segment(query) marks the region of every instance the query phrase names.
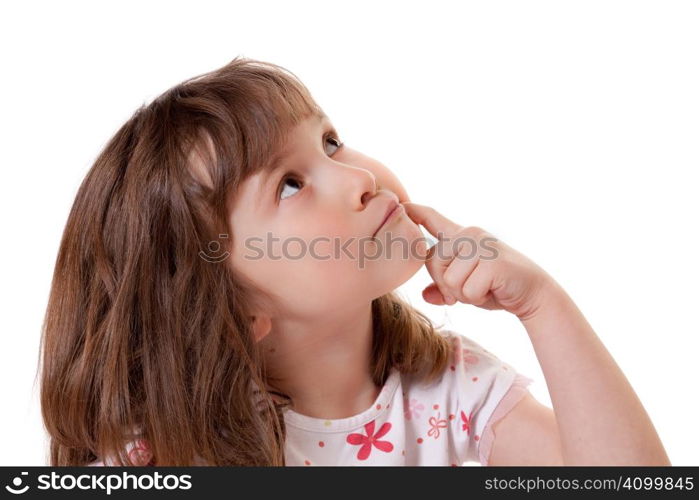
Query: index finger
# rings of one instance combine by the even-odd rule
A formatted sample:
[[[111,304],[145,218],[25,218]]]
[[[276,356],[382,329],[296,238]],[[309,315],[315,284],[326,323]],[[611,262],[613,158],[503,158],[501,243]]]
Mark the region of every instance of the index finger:
[[[456,234],[462,227],[446,217],[433,208],[428,206],[410,202],[404,202],[403,205],[408,216],[417,224],[424,226],[431,234],[439,239],[439,233],[448,236]]]

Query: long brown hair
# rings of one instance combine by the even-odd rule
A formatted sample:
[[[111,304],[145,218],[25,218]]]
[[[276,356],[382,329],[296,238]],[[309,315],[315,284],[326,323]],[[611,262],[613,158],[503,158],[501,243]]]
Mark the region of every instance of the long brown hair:
[[[82,465],[111,456],[117,465],[132,465],[124,445],[136,438],[146,439],[157,465],[188,466],[199,460],[212,465],[284,465],[284,424],[281,410],[290,400],[273,399],[265,381],[262,358],[252,334],[250,311],[260,293],[229,267],[201,258],[198,253],[221,234],[233,234],[227,224],[231,195],[245,179],[269,165],[271,157],[284,144],[287,132],[304,117],[320,111],[308,90],[292,72],[272,63],[237,57],[222,68],[182,81],[133,113],[101,151],[80,186],[70,212],[59,247],[42,331],[40,364],[42,417],[50,438],[50,466]],[[392,292],[372,301],[374,335],[372,359],[374,383],[384,385],[391,367],[431,380],[443,372],[449,358],[450,345],[426,316]],[[209,183],[196,174],[191,159],[195,149],[201,155]]]

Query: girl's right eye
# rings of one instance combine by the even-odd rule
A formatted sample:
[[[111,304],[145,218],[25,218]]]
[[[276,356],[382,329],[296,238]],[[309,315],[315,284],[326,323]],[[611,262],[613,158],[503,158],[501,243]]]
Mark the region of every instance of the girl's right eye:
[[[291,174],[284,177],[280,184],[285,188],[287,183],[291,181],[292,183],[301,184],[295,177],[293,174]],[[282,191],[279,197],[280,201],[286,198],[282,195],[284,195],[285,189],[282,189]]]
[[[294,192],[290,195],[285,197],[284,194],[286,191],[286,186],[288,182],[290,182],[302,186],[303,182],[299,180],[296,174],[291,173],[285,175],[281,181],[279,185],[283,188],[280,194],[278,191],[278,200],[280,201],[290,196],[293,196]],[[345,144],[337,138],[332,135],[327,135],[324,140],[325,142],[331,139],[336,143],[333,145],[339,149]],[[300,189],[300,187],[297,188]]]

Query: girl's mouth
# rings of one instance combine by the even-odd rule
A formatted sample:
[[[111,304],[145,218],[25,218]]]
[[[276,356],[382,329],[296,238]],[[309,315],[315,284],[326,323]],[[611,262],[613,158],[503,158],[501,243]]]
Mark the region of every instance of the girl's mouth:
[[[389,210],[381,224],[374,233],[373,236],[374,238],[381,228],[382,228],[397,215],[403,211],[404,211],[404,207],[400,204],[395,202],[391,204],[392,208],[389,207]]]

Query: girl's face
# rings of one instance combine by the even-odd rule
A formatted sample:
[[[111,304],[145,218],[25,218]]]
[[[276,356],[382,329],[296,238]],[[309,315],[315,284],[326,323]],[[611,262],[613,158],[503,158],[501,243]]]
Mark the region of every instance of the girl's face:
[[[314,115],[298,124],[291,132],[277,169],[271,172],[267,169],[246,179],[235,199],[229,221],[233,234],[233,246],[228,263],[263,290],[276,297],[278,313],[295,317],[311,317],[353,304],[366,303],[396,288],[409,279],[424,263],[427,247],[420,229],[401,209],[379,229],[391,202],[410,201],[406,191],[393,173],[381,163],[343,145],[339,147],[340,141],[327,117],[320,118]]]

